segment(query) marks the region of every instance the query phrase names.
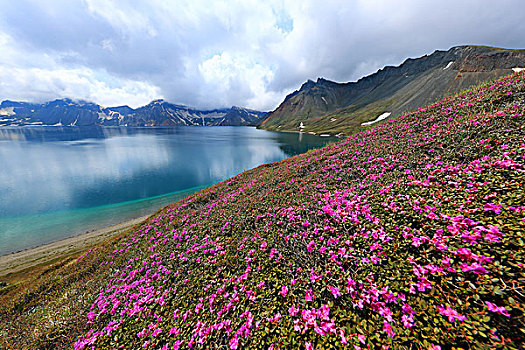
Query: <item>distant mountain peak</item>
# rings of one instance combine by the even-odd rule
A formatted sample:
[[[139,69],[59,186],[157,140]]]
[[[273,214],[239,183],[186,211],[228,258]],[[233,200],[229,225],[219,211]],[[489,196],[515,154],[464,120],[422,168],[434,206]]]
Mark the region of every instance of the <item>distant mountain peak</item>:
[[[162,99],[155,100],[144,106],[134,109],[128,106],[106,107],[87,101],[65,98],[51,101],[40,104],[32,104],[23,102],[5,101],[0,104],[0,125],[51,125],[74,126],[99,125],[120,126],[147,126],[200,125],[204,126],[223,125],[258,125],[266,115],[265,113],[234,106],[228,109],[201,110],[181,105],[172,104]]]
[[[154,99],[156,100],[152,100],[148,105],[163,104],[168,102],[163,99]]]
[[[309,79],[304,83],[303,83],[299,91],[302,91],[310,89],[316,85],[316,84],[317,83],[310,79]]]

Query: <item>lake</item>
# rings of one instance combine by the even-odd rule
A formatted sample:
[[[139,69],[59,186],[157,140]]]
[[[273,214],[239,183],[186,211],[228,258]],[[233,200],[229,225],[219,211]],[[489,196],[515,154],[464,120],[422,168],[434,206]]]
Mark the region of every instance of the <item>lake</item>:
[[[14,127],[0,129],[0,255],[40,245],[149,214],[192,193],[262,164],[277,161],[335,141],[334,137],[321,137],[308,134],[270,132],[248,127],[150,127],[144,128],[112,127]]]

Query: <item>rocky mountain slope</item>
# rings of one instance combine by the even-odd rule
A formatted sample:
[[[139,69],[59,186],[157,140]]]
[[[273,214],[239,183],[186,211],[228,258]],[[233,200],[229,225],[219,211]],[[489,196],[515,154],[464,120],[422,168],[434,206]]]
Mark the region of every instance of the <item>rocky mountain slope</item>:
[[[0,126],[39,125],[86,126],[94,125],[115,126],[159,126],[192,125],[211,126],[220,125],[224,126],[233,125],[257,125],[264,117],[266,113],[238,107],[209,110],[200,110],[181,105],[172,104],[162,100],[156,100],[145,106],[135,109],[125,106],[105,108],[93,103],[82,101],[75,101],[68,99],[62,99],[41,104],[7,101],[3,101],[0,105]]]
[[[393,117],[401,115],[405,112],[433,102],[447,95],[458,92],[491,79],[495,79],[513,72],[513,68],[525,67],[525,50],[513,50],[476,46],[458,46],[446,51],[436,51],[430,55],[414,59],[408,59],[398,67],[388,66],[371,75],[354,82],[338,83],[320,78],[315,82],[310,80],[303,84],[299,90],[287,96],[280,106],[262,122],[261,127],[270,130],[296,130],[336,133],[340,132],[351,133],[362,129],[361,123],[372,122],[380,115]]]

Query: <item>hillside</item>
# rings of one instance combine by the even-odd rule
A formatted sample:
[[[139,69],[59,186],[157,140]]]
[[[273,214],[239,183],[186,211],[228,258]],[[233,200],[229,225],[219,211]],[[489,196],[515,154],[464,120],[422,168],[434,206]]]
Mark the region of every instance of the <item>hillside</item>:
[[[124,236],[36,277],[34,285],[11,302],[13,290],[3,293],[0,317],[3,326],[0,339],[11,348],[66,348],[74,343],[74,349],[177,349],[181,348],[266,349],[471,349],[492,348],[519,349],[525,344],[525,73],[520,73],[438,102],[363,131],[330,146],[272,164],[264,165],[197,193],[162,210]]]
[[[155,100],[145,106],[134,109],[127,106],[111,107],[106,108],[93,103],[82,101],[74,101],[70,99],[62,99],[41,104],[9,101],[3,101],[0,105],[0,126],[48,125],[61,126],[91,126],[95,125],[106,126],[172,126],[176,125],[225,126],[256,126],[265,117],[266,113],[238,107],[208,110],[200,110],[181,105],[172,104],[162,100]]]
[[[340,132],[350,134],[364,129],[362,123],[374,121],[378,116],[388,112],[390,117],[395,117],[412,110],[434,102],[446,96],[479,84],[487,80],[501,77],[513,73],[513,68],[525,67],[525,50],[511,50],[478,46],[458,46],[446,51],[436,51],[430,55],[414,59],[408,59],[398,67],[388,66],[371,75],[354,82],[344,83],[337,83],[320,78],[315,82],[310,80],[301,86],[300,90],[288,95],[281,105],[262,122],[261,128],[271,130],[284,130],[299,131],[301,121],[304,127],[302,131],[330,133],[336,134]]]

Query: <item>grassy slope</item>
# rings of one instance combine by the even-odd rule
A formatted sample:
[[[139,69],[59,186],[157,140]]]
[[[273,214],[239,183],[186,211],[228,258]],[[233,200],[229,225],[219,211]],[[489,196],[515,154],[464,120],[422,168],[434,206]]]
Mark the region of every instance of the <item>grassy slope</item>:
[[[339,143],[279,162],[251,170],[166,208],[121,239],[89,253],[78,262],[63,269],[11,307],[8,303],[1,314],[3,339],[18,348],[33,342],[32,348],[45,347],[46,337],[39,322],[53,315],[65,318],[50,340],[76,341],[75,348],[133,348],[170,349],[179,347],[240,348],[378,348],[383,345],[395,348],[503,347],[518,348],[524,343],[525,283],[525,202],[524,198],[525,170],[525,90],[523,73],[440,102],[355,135]],[[31,335],[36,327],[41,335]]]
[[[379,99],[373,102],[367,100],[359,101],[351,106],[323,116],[317,117],[306,123],[305,131],[311,132],[336,134],[341,133],[349,135],[368,129],[374,126],[361,126],[361,123],[375,120],[380,115],[385,112],[392,112],[393,116],[402,115],[421,106],[425,106],[431,102],[439,100],[453,92],[462,91],[476,85],[476,82],[491,80],[505,76],[506,70],[499,69],[489,72],[460,72],[461,78],[454,79],[450,77],[444,78],[451,73],[453,77],[457,72],[439,69],[431,72],[395,92],[391,97]],[[293,123],[285,126],[292,129]]]

